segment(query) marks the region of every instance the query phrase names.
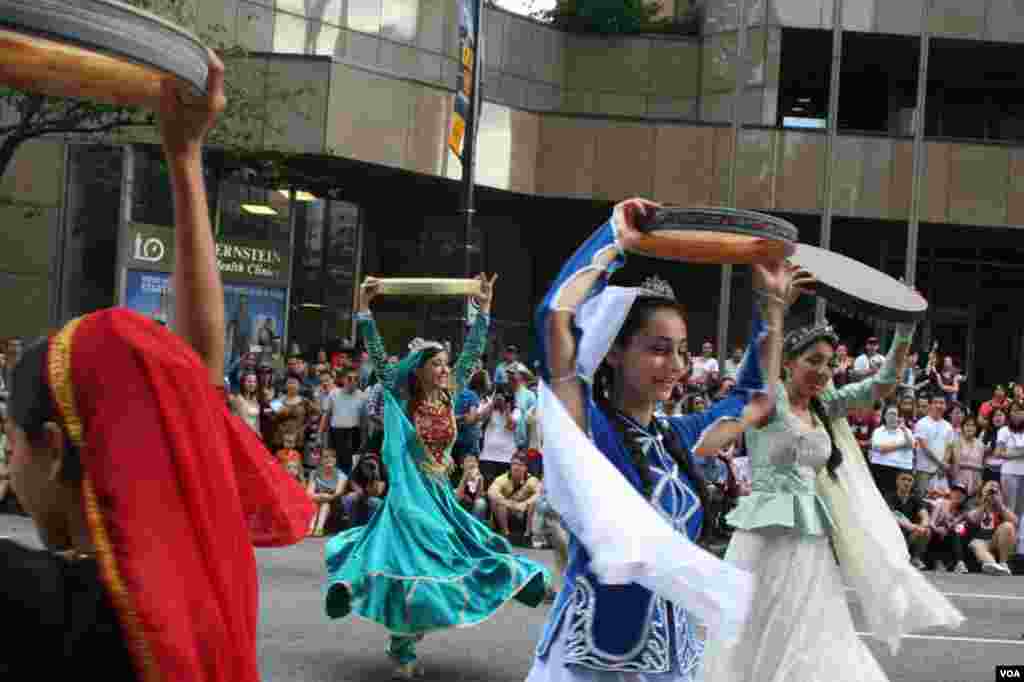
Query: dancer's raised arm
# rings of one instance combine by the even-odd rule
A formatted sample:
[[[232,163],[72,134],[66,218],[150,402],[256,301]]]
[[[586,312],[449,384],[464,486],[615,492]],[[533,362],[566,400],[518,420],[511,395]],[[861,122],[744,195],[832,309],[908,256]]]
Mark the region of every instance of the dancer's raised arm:
[[[638,222],[650,216],[658,205],[644,199],[629,199],[617,205],[614,210],[612,220],[601,227],[580,247],[565,265],[536,313],[536,327],[542,358],[541,370],[542,376],[565,407],[570,416],[585,433],[587,429],[585,397],[577,376],[577,335],[574,322],[577,309],[585,300],[599,293],[607,284],[608,277],[626,262],[622,243],[638,233],[636,226]]]
[[[394,367],[388,363],[388,355],[378,330],[369,305],[378,294],[380,289],[380,284],[377,278],[367,276],[360,288],[359,306],[356,317],[358,334],[363,338],[381,384],[390,391],[393,387]]]
[[[222,282],[218,266],[203,174],[202,147],[206,136],[225,107],[223,63],[210,51],[207,95],[197,98],[190,93],[187,86],[173,79],[164,79],[159,116],[159,127],[172,185],[175,222],[175,263],[173,277],[175,296],[175,331],[191,345],[208,369],[212,382],[219,387],[224,381],[225,318]]]
[[[495,282],[499,278],[496,273],[489,279],[485,273],[477,275],[481,283],[481,295],[471,297],[479,309],[478,314],[455,364],[454,369],[456,387],[455,395],[459,395],[468,383],[471,376],[473,368],[482,355],[487,343],[487,338],[490,322],[490,313],[493,300]]]

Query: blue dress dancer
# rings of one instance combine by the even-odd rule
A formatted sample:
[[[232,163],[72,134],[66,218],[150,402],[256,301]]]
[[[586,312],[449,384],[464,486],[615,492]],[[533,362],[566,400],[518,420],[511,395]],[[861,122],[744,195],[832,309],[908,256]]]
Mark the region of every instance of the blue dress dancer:
[[[791,275],[781,262],[773,268],[755,266],[755,280],[766,302],[754,315],[751,340],[734,391],[703,413],[658,419],[652,415],[657,401],[667,399],[687,365],[685,320],[668,284],[652,277],[639,288],[607,287],[609,275],[624,264],[623,240],[652,205],[637,199],[617,205],[614,215],[583,244],[564,267],[537,312],[536,326],[543,358],[542,419],[545,436],[545,488],[571,534],[569,562],[561,590],[545,626],[527,682],[672,681],[694,679],[702,659],[705,628],[714,636],[732,637],[750,605],[750,578],[693,545],[702,531],[704,485],[690,452],[713,454],[748,426],[764,422],[772,408],[764,390],[759,352],[778,340]]]

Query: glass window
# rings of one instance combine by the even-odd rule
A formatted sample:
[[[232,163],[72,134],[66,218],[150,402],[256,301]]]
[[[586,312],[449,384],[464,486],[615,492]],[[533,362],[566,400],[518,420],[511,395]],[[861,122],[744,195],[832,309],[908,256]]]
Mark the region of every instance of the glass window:
[[[418,0],[383,0],[383,9],[381,25],[381,35],[390,39],[407,42],[415,41],[418,17]]]
[[[277,9],[304,16],[314,20],[325,21],[336,25],[341,23],[342,15],[342,0],[277,0]]]
[[[346,20],[348,28],[367,33],[378,33],[381,27],[381,0],[349,0]]]
[[[307,52],[306,47],[307,22],[304,18],[279,12],[275,14],[275,23],[273,51],[279,53],[303,54]]]

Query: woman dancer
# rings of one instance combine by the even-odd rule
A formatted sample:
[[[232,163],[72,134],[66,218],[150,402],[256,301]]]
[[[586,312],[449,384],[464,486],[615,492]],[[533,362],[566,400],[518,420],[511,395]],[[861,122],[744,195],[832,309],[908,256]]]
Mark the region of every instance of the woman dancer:
[[[299,542],[314,511],[304,491],[285,476],[251,428],[227,411],[224,390],[224,298],[204,189],[201,147],[204,138],[224,104],[222,64],[210,54],[209,97],[195,98],[187,86],[164,82],[160,128],[175,200],[175,334],[148,318],[122,308],[102,310],[71,321],[54,336],[28,349],[15,367],[11,411],[5,426],[9,435],[11,485],[35,523],[46,549],[40,552],[0,539],[0,612],[13,629],[6,632],[0,666],[0,679],[68,679],[74,676],[112,680],[172,680],[186,682],[257,682],[258,575],[252,543],[274,546]]]
[[[447,628],[476,625],[490,617],[512,597],[531,607],[543,602],[549,580],[545,568],[513,553],[507,541],[497,536],[460,505],[453,492],[448,476],[453,463],[450,455],[456,434],[447,352],[441,344],[415,339],[406,358],[396,366],[390,366],[369,307],[380,286],[374,278],[367,278],[362,287],[359,326],[385,387],[383,459],[389,473],[388,497],[366,525],[336,536],[327,544],[327,614],[337,619],[351,612],[384,625],[391,635],[388,653],[397,664],[395,678],[410,679],[420,672],[416,662],[416,642],[426,633]],[[486,342],[494,280],[481,275],[482,293],[475,299],[480,311],[455,366],[456,396],[463,388]]]
[[[841,570],[858,591],[868,625],[876,637],[896,648],[903,633],[928,626],[958,626],[963,616],[911,566],[906,546],[873,481],[844,415],[851,409],[869,407],[897,386],[914,329],[900,327],[882,369],[873,377],[835,389],[830,368],[839,340],[830,325],[822,324],[797,330],[787,335],[783,347],[786,379],[776,390],[776,411],[768,424],[745,434],[753,468],[753,494],[743,499],[727,519],[736,529],[725,559],[756,574],[756,593],[752,612],[737,642],[712,641],[707,651],[705,680],[761,680],[767,682],[883,682],[887,677],[857,634],[847,603]]]
[[[669,681],[692,680],[704,645],[698,631],[706,619],[725,634],[745,598],[744,584],[726,566],[690,543],[702,533],[704,484],[688,451],[700,440],[700,450],[712,454],[742,430],[708,426],[743,415],[743,424],[751,425],[766,417],[772,405],[765,395],[748,405],[751,394],[763,386],[756,344],[748,348],[734,392],[699,415],[653,419],[656,402],[668,400],[688,364],[685,316],[666,282],[651,279],[638,289],[606,287],[607,276],[625,262],[621,245],[638,235],[637,226],[655,205],[636,198],[617,205],[612,220],[597,230],[566,264],[536,315],[548,385],[541,388],[545,452],[545,483],[551,501],[572,533],[569,565],[539,645],[528,682]],[[784,296],[792,274],[780,263],[773,268],[755,267],[755,283],[771,292],[770,300]],[[755,312],[752,345],[764,334],[769,341],[782,330],[782,306],[768,305],[764,323]],[[687,598],[702,611],[695,614],[661,596],[671,574],[688,584]],[[666,532],[658,536],[656,524],[664,524]],[[592,433],[592,445],[582,433]]]

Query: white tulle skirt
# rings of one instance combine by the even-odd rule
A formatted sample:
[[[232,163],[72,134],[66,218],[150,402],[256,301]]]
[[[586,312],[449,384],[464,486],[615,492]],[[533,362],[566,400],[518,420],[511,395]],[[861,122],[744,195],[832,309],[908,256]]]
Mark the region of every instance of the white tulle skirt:
[[[739,640],[728,644],[713,640],[708,642],[705,653],[703,680],[709,682],[736,680],[767,682],[887,682],[888,678],[856,632],[847,602],[842,577],[827,537],[798,535],[783,528],[755,532],[735,531],[726,555],[726,560],[755,574],[755,597],[749,618],[742,628]]]

